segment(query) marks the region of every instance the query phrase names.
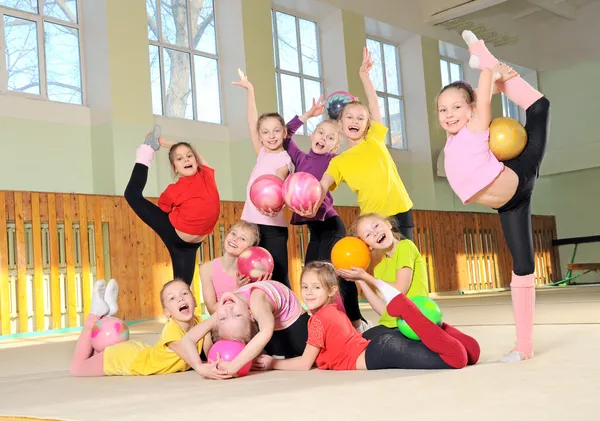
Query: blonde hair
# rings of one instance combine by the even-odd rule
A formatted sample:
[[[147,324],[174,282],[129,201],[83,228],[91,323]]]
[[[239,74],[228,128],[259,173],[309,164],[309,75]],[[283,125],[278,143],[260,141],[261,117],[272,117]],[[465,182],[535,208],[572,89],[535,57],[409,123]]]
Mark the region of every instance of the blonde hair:
[[[265,113],[258,117],[256,129],[258,133],[260,133],[260,129],[263,122],[268,119],[271,118],[275,119],[282,125],[284,130],[284,133],[283,138],[287,137],[287,133],[288,133],[286,124],[284,118],[278,113]]]
[[[236,228],[250,232],[254,239],[255,240],[251,242],[251,246],[255,246],[259,244],[260,240],[260,233],[258,225],[246,221],[241,219],[234,224],[230,227],[228,234],[235,228]]]
[[[345,104],[342,110],[339,115],[338,120],[340,120],[341,121],[348,107],[353,106],[360,106],[366,111],[367,117],[367,122],[364,133],[362,134],[363,138],[368,132],[370,128],[371,120],[371,116],[370,111],[367,105],[362,102],[358,100],[354,100],[349,102]]]
[[[340,142],[340,134],[341,132],[338,120],[324,120],[317,124],[317,125],[314,130],[313,133],[321,126],[327,124],[333,125],[335,128],[335,132],[336,140],[335,145],[334,147],[338,146]]]
[[[338,279],[335,268],[330,262],[322,261],[314,261],[309,263],[304,267],[301,275],[301,279],[308,273],[315,273],[315,274],[321,285],[323,287],[329,292],[331,292],[335,289],[339,289]]]
[[[360,238],[358,234],[358,227],[362,221],[370,218],[374,218],[379,220],[383,222],[388,222],[392,227],[392,233],[395,239],[399,241],[406,239],[404,235],[399,232],[396,219],[392,217],[386,218],[376,213],[368,213],[359,216],[356,221],[352,224],[349,230],[350,235]],[[375,265],[377,261],[378,262],[383,258],[385,254],[385,250],[370,249],[371,257],[371,265]]]
[[[251,341],[251,340],[259,331],[258,323],[250,317],[247,320],[247,324],[243,332],[225,337],[222,336],[220,330],[220,326],[218,325],[211,329],[211,337],[213,344],[223,339],[226,340],[232,340],[240,342],[246,344]]]
[[[180,282],[184,284],[188,287],[189,291],[192,292],[189,284],[186,283],[183,279],[179,278],[175,278],[175,279],[169,281],[165,283],[161,289],[160,293],[160,297],[161,305],[165,308],[164,297],[165,299],[164,294],[166,289],[171,285],[175,283]]]

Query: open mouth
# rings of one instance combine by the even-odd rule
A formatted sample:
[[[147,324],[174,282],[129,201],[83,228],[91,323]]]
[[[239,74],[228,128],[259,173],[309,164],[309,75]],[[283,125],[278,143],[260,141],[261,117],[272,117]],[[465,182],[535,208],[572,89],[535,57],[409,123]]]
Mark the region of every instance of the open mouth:
[[[315,145],[316,147],[321,149],[325,147],[325,144],[322,142],[317,141]]]
[[[190,169],[194,167],[190,164],[191,165],[188,165],[184,166],[184,169]]]
[[[185,314],[189,313],[190,309],[189,305],[187,304],[182,304],[181,306],[180,304],[179,311],[180,313]]]
[[[225,299],[222,303],[222,305],[233,305],[234,303],[233,299],[229,298]]]
[[[359,131],[359,127],[355,126],[349,126],[348,130],[353,133],[358,133]]]
[[[228,244],[228,246],[234,249],[237,249],[237,245],[233,244],[235,243],[230,242],[226,243]]]
[[[376,239],[378,240],[376,240],[378,244],[380,244],[386,239],[386,235],[387,234],[383,233]]]
[[[458,120],[453,120],[455,121],[448,121],[446,124],[450,127],[456,124],[457,122],[458,124]]]

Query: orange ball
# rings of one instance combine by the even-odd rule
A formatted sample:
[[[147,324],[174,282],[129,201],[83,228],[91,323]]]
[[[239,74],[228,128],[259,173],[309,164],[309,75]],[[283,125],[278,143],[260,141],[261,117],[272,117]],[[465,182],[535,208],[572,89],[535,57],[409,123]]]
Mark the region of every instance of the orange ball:
[[[369,248],[361,239],[351,236],[347,236],[336,243],[332,249],[331,258],[332,263],[336,269],[350,269],[351,266],[362,268],[366,270],[369,266],[371,257]]]
[[[490,126],[490,136],[489,143],[490,149],[499,161],[503,161],[513,159],[520,155],[526,146],[527,140],[527,134],[522,124],[518,121],[512,118],[505,117],[501,117],[493,120]]]

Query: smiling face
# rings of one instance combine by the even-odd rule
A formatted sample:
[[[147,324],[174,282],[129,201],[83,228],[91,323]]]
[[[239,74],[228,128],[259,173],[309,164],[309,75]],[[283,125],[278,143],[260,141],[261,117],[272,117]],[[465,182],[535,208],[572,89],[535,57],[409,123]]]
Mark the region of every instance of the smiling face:
[[[237,257],[245,250],[256,243],[256,237],[254,233],[249,229],[234,225],[229,232],[225,238],[225,242],[224,247],[225,251],[230,255]]]
[[[258,129],[260,141],[265,148],[271,151],[275,151],[281,148],[287,132],[285,126],[280,118],[276,117],[267,117],[260,120]]]
[[[166,317],[172,318],[177,321],[182,322],[188,322],[193,319],[196,306],[196,301],[188,285],[184,282],[179,280],[169,282],[164,288],[161,295],[161,299]]]
[[[456,135],[468,122],[471,118],[473,113],[473,109],[472,105],[468,103],[468,94],[461,89],[451,88],[444,91],[439,95],[437,103],[439,122],[443,129],[452,135]]]
[[[312,151],[319,155],[334,152],[338,149],[339,143],[339,125],[335,121],[325,120],[319,124],[311,134],[311,147]]]
[[[185,145],[181,145],[172,150],[170,155],[172,166],[175,173],[182,177],[195,175],[198,170],[198,162],[195,155],[193,150],[189,147]]]
[[[369,123],[369,113],[367,108],[363,104],[357,103],[352,103],[345,106],[342,112],[341,118],[342,130],[343,134],[349,139],[353,141],[361,140],[365,136],[368,123]]]
[[[332,303],[334,297],[337,292],[337,287],[329,288],[322,282],[318,273],[314,270],[304,271],[301,281],[301,292],[302,298],[307,307],[313,314],[325,305]]]
[[[394,236],[392,231],[392,227],[389,221],[377,216],[369,216],[360,220],[356,228],[357,235],[372,249],[379,249],[383,250],[391,248],[394,243]]]
[[[237,295],[231,292],[226,292],[221,297],[216,306],[214,316],[216,317],[218,334],[221,339],[234,340],[240,340],[249,336],[251,329],[251,324],[254,320],[248,306],[248,303]]]

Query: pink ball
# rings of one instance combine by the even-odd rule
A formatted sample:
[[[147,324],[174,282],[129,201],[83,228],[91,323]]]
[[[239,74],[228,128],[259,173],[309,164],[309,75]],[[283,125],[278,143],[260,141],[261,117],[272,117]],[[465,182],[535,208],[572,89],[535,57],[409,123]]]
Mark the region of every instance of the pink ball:
[[[91,340],[92,347],[98,352],[102,352],[107,347],[129,340],[130,334],[128,326],[120,319],[112,317],[104,317],[98,320],[92,329]]]
[[[271,254],[264,248],[256,246],[252,246],[243,251],[239,256],[237,265],[238,271],[242,276],[246,276],[250,278],[253,283],[260,278],[260,277],[273,272],[274,266],[274,261]]]
[[[320,183],[313,175],[305,172],[298,172],[289,176],[285,181],[282,189],[284,201],[289,207],[298,209],[303,208],[305,210],[321,199],[322,189]]]
[[[217,354],[219,354],[222,360],[229,362],[231,361],[244,349],[245,345],[239,341],[227,340],[219,340],[213,345],[209,351],[208,357],[210,360],[217,361]],[[251,368],[252,360],[251,360],[243,366],[237,373],[239,377],[247,375]]]
[[[256,208],[266,211],[270,209],[276,212],[282,209],[284,203],[282,193],[283,180],[275,175],[267,174],[259,177],[254,181],[250,188],[250,199]]]

